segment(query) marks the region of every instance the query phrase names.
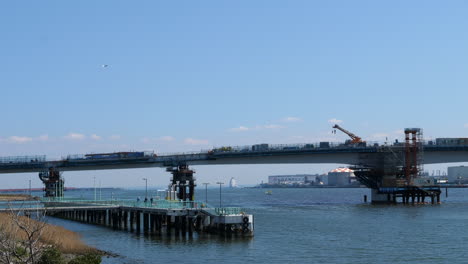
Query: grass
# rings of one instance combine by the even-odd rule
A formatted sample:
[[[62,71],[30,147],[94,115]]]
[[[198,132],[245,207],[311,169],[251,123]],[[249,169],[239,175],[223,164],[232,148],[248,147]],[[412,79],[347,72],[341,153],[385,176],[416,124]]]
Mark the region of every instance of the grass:
[[[28,201],[37,200],[38,198],[39,197],[34,197],[30,195],[24,194],[0,194],[0,201]]]
[[[35,220],[24,216],[20,216],[19,221],[28,226],[33,227],[44,225],[44,228],[41,236],[39,239],[40,242],[47,245],[53,245],[63,253],[68,254],[98,253],[98,250],[88,246],[83,242],[82,242],[79,234],[61,227],[41,222]],[[13,223],[13,216],[9,213],[0,213],[0,232],[5,232],[18,240],[24,240],[26,236],[25,232],[17,229]]]

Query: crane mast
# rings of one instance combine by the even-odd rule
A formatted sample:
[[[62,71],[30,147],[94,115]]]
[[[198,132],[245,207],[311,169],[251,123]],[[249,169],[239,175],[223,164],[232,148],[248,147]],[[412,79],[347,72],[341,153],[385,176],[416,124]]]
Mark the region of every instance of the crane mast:
[[[359,137],[343,128],[336,124],[332,127],[339,130],[346,134],[351,138],[351,142],[352,144],[359,143],[363,143],[364,141]]]

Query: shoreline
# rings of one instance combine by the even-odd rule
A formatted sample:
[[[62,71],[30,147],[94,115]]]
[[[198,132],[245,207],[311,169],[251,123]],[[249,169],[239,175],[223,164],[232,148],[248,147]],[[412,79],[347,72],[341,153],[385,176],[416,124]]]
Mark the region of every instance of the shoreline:
[[[0,196],[0,202],[8,202],[27,201],[37,201],[41,199],[39,197],[26,194],[7,194],[1,193]]]

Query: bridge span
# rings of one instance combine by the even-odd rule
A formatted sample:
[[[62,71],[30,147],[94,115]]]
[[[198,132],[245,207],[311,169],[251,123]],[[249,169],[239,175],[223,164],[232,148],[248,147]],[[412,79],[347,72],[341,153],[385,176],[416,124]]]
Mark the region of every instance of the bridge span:
[[[197,152],[166,155],[145,155],[141,157],[95,158],[75,158],[71,156],[58,160],[48,160],[43,156],[0,157],[0,174],[11,173],[25,173],[46,171],[50,168],[54,168],[60,171],[76,171],[145,168],[158,167],[176,167],[182,165],[215,165],[270,164],[322,164],[333,163],[355,165],[366,165],[366,160],[371,160],[371,157],[384,152],[391,152],[398,153],[402,146],[395,145],[383,145],[359,146],[340,144],[334,144],[327,147],[307,147],[308,143],[303,145],[273,145],[266,149],[260,150],[251,150],[251,146],[241,147],[233,147],[227,150],[219,151],[210,150]],[[468,162],[468,146],[424,145],[423,150],[425,156],[421,163],[428,164],[462,162]]]
[[[401,179],[406,171],[406,186],[409,182],[408,175],[410,171],[415,179],[417,175],[417,169],[407,162],[409,158],[416,164],[426,164],[460,162],[468,162],[468,144],[455,144],[451,141],[420,143],[414,145],[408,139],[406,143],[383,144],[373,143],[361,143],[357,144],[322,142],[315,144],[276,145],[261,144],[239,147],[222,147],[198,152],[167,155],[158,155],[153,152],[124,152],[76,155],[70,155],[58,160],[47,160],[45,156],[9,157],[0,158],[0,173],[18,173],[37,172],[46,186],[46,196],[63,196],[63,181],[60,173],[66,171],[102,170],[159,167],[165,168],[173,175],[172,182],[174,189],[178,189],[178,198],[184,200],[194,196],[194,185],[193,171],[188,167],[194,165],[273,164],[319,164],[332,163],[347,164],[354,168],[357,178],[368,187],[377,190],[382,187],[402,187]]]

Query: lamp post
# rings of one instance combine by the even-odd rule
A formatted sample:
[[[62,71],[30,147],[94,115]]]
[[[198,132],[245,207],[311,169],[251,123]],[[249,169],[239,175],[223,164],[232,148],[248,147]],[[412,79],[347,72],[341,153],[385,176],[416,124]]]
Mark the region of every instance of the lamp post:
[[[147,201],[147,185],[148,179],[147,178],[143,178],[144,181],[145,179],[145,187],[146,185],[145,190],[145,201]]]
[[[220,209],[222,206],[222,193],[221,195],[222,191],[221,193],[221,188],[224,183],[225,182],[217,182],[218,185],[219,183],[220,188],[219,192],[220,198]]]
[[[99,200],[102,200],[102,193],[101,182],[99,179]]]
[[[207,204],[207,186],[210,184],[208,183],[203,183],[205,186],[205,204]]]
[[[93,185],[94,189],[94,201],[98,200],[97,199],[96,186],[96,178],[94,175],[93,179],[94,179]]]

